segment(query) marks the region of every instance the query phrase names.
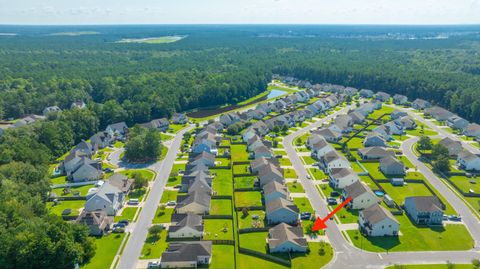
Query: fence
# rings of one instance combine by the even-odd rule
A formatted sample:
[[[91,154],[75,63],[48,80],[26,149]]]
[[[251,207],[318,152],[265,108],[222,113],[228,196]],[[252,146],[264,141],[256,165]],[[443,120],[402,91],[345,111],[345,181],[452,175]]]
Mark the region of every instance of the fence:
[[[270,255],[266,254],[256,251],[239,247],[239,251],[240,253],[253,256],[273,262],[289,267],[291,267],[291,261],[280,258]]]
[[[233,220],[233,216],[231,215],[205,215],[204,214],[203,219],[228,219]]]
[[[82,200],[86,200],[86,196],[60,196],[56,197],[50,197],[49,196],[48,201],[58,200],[56,201],[71,201]]]
[[[70,183],[58,184],[51,185],[51,188],[54,189],[56,188],[75,187],[89,185],[93,185],[98,181],[87,181],[83,182],[74,182]]]
[[[212,242],[212,244],[217,245],[235,245],[235,241],[233,240],[211,240]]]
[[[235,206],[235,210],[237,211],[241,211],[245,208],[247,208],[249,210],[265,210],[265,206],[247,206],[239,207]]]
[[[212,199],[227,199],[232,200],[232,196],[228,195],[215,195],[210,198]]]
[[[238,232],[239,234],[246,233],[261,232],[265,232],[269,231],[269,228],[267,227],[263,227],[265,228],[247,228],[239,229]]]

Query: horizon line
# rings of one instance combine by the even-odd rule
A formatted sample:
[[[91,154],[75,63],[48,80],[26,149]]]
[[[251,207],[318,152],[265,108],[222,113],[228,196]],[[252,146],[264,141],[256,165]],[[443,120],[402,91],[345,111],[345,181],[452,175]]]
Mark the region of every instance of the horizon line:
[[[404,23],[400,24],[392,23],[344,23],[346,24],[338,23],[109,23],[101,24],[103,23],[85,24],[33,24],[11,23],[0,23],[0,27],[5,26],[31,26],[35,27],[50,26],[418,26],[422,27],[427,26],[480,26],[480,22],[478,23],[454,23],[432,24],[412,24]]]

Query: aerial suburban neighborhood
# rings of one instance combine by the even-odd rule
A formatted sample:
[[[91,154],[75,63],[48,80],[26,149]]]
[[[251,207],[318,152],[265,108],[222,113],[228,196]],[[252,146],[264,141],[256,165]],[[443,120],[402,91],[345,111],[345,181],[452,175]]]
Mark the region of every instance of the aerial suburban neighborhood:
[[[85,268],[252,268],[253,263],[265,268],[320,268],[345,268],[352,259],[366,259],[378,267],[395,266],[408,258],[410,263],[424,259],[441,263],[455,259],[459,250],[469,259],[476,259],[475,244],[480,238],[479,218],[480,192],[477,182],[480,165],[479,149],[480,127],[446,110],[421,99],[409,100],[406,96],[330,84],[313,84],[307,81],[275,75],[268,90],[276,96],[253,104],[203,118],[192,118],[180,113],[132,126],[122,122],[110,124],[103,130],[80,142],[58,159],[50,168],[51,188],[48,198],[48,211],[62,217],[65,222],[73,222],[86,226],[96,243],[97,253]],[[137,135],[139,128],[158,133],[162,144],[160,157],[156,160],[136,161],[129,160],[129,141]],[[44,108],[43,116],[30,115],[8,125],[2,125],[2,130],[17,128],[62,112],[57,106]],[[341,204],[341,209],[326,220],[327,229],[314,229],[317,218],[324,218]],[[71,104],[71,109],[84,109],[86,105],[82,100]]]

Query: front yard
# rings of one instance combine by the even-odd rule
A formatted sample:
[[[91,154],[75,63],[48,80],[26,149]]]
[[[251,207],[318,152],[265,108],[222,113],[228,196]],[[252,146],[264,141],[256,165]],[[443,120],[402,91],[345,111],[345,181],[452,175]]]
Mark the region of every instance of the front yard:
[[[95,243],[96,249],[95,256],[85,265],[80,268],[85,269],[109,268],[112,263],[115,256],[125,235],[124,233],[122,234],[111,234],[105,235],[101,237],[95,237]]]

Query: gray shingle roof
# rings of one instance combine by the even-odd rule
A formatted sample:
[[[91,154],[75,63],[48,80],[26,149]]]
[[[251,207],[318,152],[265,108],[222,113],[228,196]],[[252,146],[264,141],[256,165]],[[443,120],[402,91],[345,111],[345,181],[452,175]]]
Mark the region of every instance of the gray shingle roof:
[[[307,247],[307,241],[304,237],[302,228],[298,226],[296,227],[283,223],[281,223],[269,229],[269,234],[270,238],[268,239],[268,243],[270,248],[274,248],[282,244],[287,241],[289,241],[302,247]]]
[[[370,224],[374,224],[383,220],[386,218],[390,219],[395,222],[399,223],[389,210],[387,210],[383,207],[375,203],[371,206],[363,210],[362,213],[364,217]]]
[[[212,256],[212,241],[197,241],[195,242],[173,242],[169,243],[168,249],[163,253],[161,258],[161,262],[187,262],[196,263],[198,256]]]

